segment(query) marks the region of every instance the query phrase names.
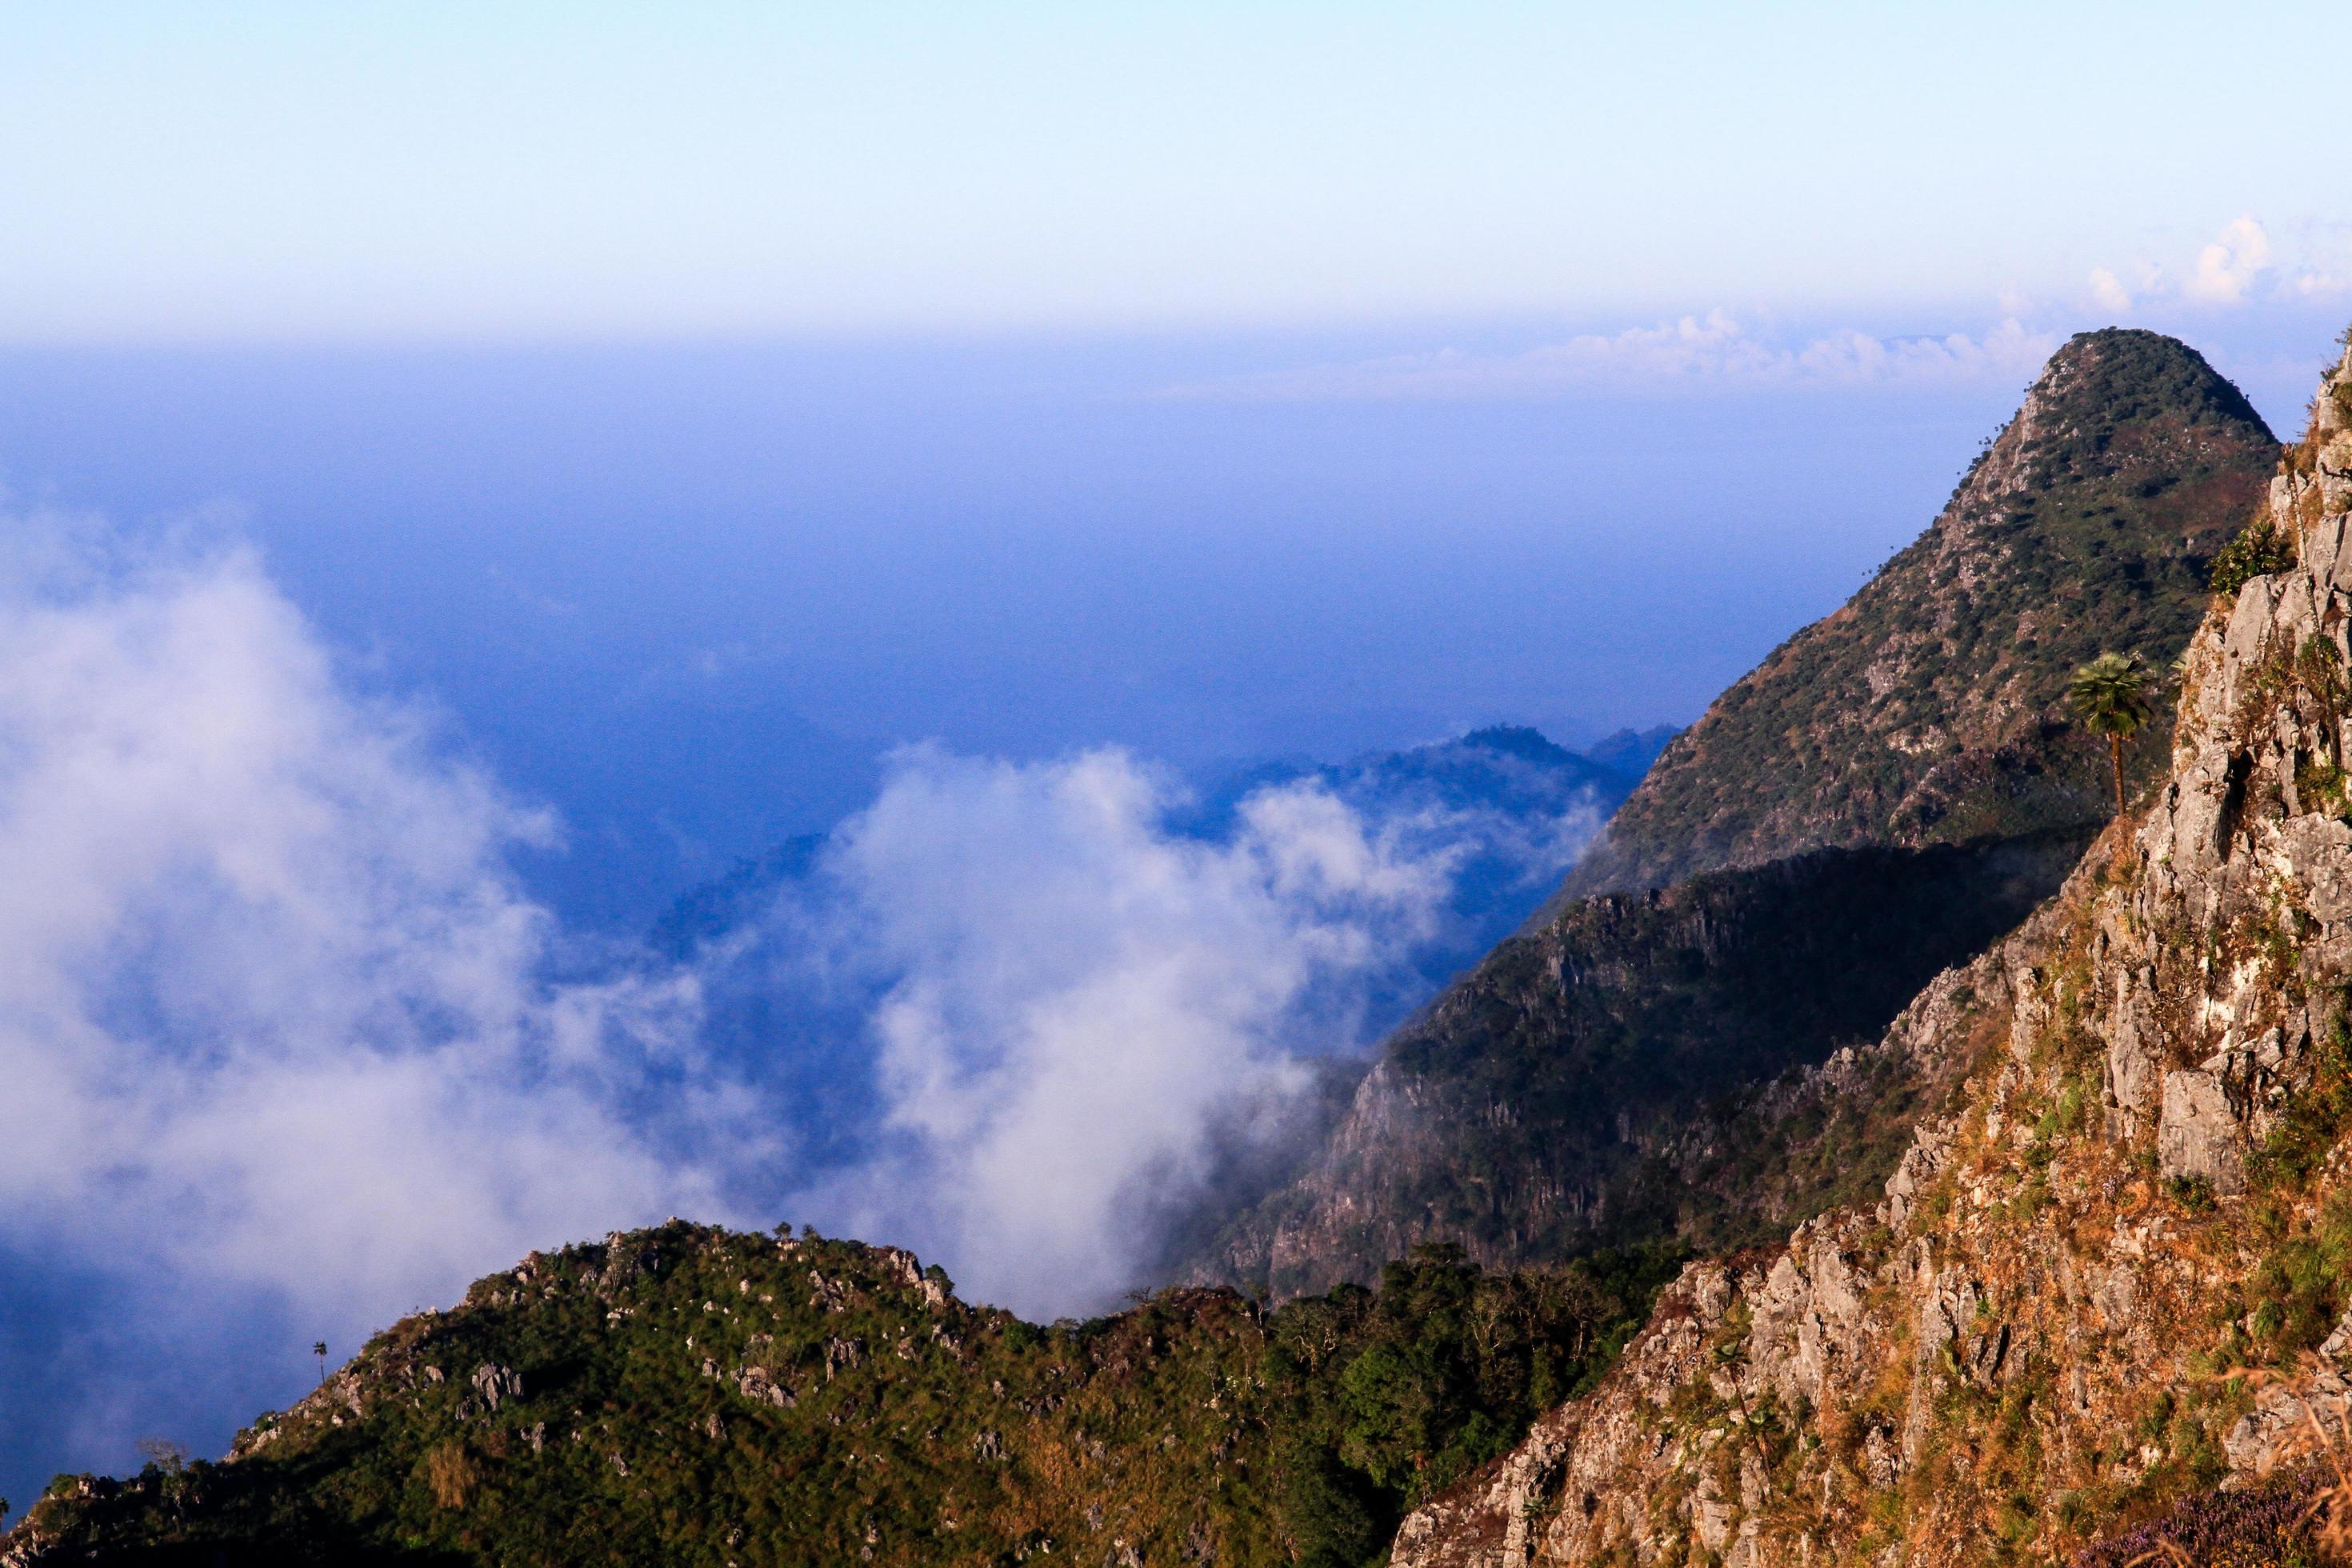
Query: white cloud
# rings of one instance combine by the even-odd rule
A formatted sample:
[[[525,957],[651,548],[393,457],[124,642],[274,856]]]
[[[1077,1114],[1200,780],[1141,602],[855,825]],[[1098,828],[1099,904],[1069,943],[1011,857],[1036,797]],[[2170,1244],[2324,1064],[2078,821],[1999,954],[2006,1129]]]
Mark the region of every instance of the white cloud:
[[[2250,214],[2231,221],[2189,257],[2177,273],[2145,256],[2122,268],[2099,267],[2089,274],[2089,295],[2101,309],[2120,312],[2133,308],[2180,304],[2229,307],[2294,298],[2325,299],[2352,289],[2352,268],[2343,224],[2305,220],[2288,224],[2280,237]]]
[[[1719,310],[1608,334],[1584,334],[1515,354],[1474,354],[1454,350],[1231,378],[1169,389],[1167,397],[1244,401],[1292,401],[1542,395],[1592,389],[1644,392],[1840,386],[1918,386],[2031,375],[2056,347],[2057,339],[2007,319],[1985,335],[1881,337],[1848,329],[1788,344],[1753,333],[1727,312]]]
[[[2292,284],[2297,295],[2310,300],[2334,300],[2352,292],[2352,241],[2340,225],[2330,225],[2304,234],[2303,254]]]
[[[2271,268],[2272,242],[2263,226],[2252,216],[2243,216],[2226,226],[2217,238],[2200,251],[2194,273],[2185,290],[2190,298],[2211,303],[2237,303],[2243,300],[2259,278]]]
[[[2089,283],[2093,300],[2103,309],[2120,313],[2132,309],[2133,298],[2129,290],[2112,269],[2098,267],[2090,273]]]
[[[2228,223],[2175,272],[2145,257],[2121,268],[2097,267],[2089,274],[2089,295],[2100,308],[2119,313],[2131,308],[2181,304],[2233,307],[2266,300],[2325,300],[2352,291],[2352,248],[2342,223],[2304,220],[2287,224],[2279,235],[2250,214]]]
[[[672,1120],[623,1114],[622,1102],[658,1073],[691,1071],[696,997],[690,977],[649,977],[562,990],[541,978],[551,927],[502,869],[507,848],[549,830],[477,775],[436,760],[408,715],[346,695],[311,631],[243,550],[119,549],[91,530],[16,518],[0,577],[0,1081],[7,1085],[10,1135],[0,1142],[0,1242],[127,1284],[151,1316],[131,1337],[180,1342],[192,1356],[265,1305],[348,1352],[362,1333],[531,1249],[679,1211],[725,1212],[719,1182],[700,1156],[742,1103],[717,1089]],[[87,1367],[81,1385],[169,1395],[136,1367]],[[286,1391],[260,1371],[237,1383],[243,1414]],[[19,1432],[71,1412],[5,1411]]]
[[[1412,851],[1313,784],[1264,791],[1245,803],[1231,840],[1210,844],[1173,835],[1162,819],[1175,797],[1168,782],[1117,751],[1030,765],[977,762],[924,751],[902,758],[876,804],[842,831],[826,870],[845,946],[888,978],[873,1022],[887,1102],[887,1153],[809,1197],[835,1226],[908,1240],[947,1258],[961,1283],[984,1298],[1043,1315],[1099,1309],[1149,1262],[1153,1209],[1204,1177],[1212,1137],[1228,1120],[1276,1105],[1306,1082],[1295,1052],[1356,1045],[1362,985],[1430,932],[1448,889],[1449,853]]]

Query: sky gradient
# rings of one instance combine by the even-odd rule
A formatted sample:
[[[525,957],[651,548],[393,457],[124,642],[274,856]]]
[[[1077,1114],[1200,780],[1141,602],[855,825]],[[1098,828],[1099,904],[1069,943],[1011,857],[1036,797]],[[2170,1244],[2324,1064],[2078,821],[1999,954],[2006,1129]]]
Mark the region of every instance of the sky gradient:
[[[2214,234],[2252,213],[2292,274],[2352,279],[2337,68],[2348,23],[2327,5],[243,5],[228,10],[132,3],[10,6],[0,63],[0,341],[625,337],[1273,323],[1508,313],[1633,319],[1714,308],[1810,310],[2088,301],[2100,268],[2128,288],[2150,267],[2187,283]]]

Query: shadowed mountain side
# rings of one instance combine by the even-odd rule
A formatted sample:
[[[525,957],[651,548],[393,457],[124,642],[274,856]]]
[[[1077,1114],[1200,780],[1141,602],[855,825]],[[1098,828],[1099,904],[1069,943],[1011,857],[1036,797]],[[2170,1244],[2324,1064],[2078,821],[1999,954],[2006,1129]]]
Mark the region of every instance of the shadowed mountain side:
[[[1874,1145],[1890,1163],[1901,1133],[1880,1139],[1868,1112],[1851,1112],[1852,1131],[1808,1155],[1764,1146],[1800,1129],[1760,1128],[1725,1099],[1879,1036],[1926,981],[2006,932],[2064,877],[2084,840],[2058,833],[1976,845],[1820,851],[1759,868],[1700,876],[1670,890],[1581,900],[1533,933],[1512,938],[1391,1041],[1314,1158],[1283,1187],[1196,1246],[1186,1272],[1287,1296],[1375,1275],[1381,1262],[1433,1237],[1461,1243],[1476,1260],[1562,1258],[1598,1243],[1682,1234],[1717,1243],[1761,1236],[1829,1202]],[[1691,1130],[1721,1122],[1759,1142],[1753,1161],[1727,1160]],[[1907,1106],[1914,1086],[1896,1069],[1872,1091],[1893,1116]]]
[[[1665,885],[1686,875],[1837,844],[1956,842],[2060,827],[2083,831],[2106,818],[2099,757],[2068,725],[2063,700],[2070,671],[2105,649],[2135,652],[2165,669],[2186,645],[2205,605],[2210,561],[2254,510],[2278,457],[2279,444],[2246,399],[2188,345],[2147,331],[2112,329],[2076,336],[2053,356],[2014,417],[1979,455],[1940,516],[1842,607],[1790,637],[1670,743],[1601,839],[1570,873],[1551,907],[1581,894]],[[2137,778],[2162,776],[2165,740],[2154,735],[2131,758]]]

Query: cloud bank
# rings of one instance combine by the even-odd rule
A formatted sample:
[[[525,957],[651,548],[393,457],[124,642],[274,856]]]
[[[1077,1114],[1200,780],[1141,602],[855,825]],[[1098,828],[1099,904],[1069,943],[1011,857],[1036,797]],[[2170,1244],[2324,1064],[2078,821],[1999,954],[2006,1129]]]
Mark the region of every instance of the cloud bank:
[[[506,851],[550,830],[478,775],[437,759],[410,716],[348,695],[310,629],[241,549],[121,545],[91,529],[51,520],[13,520],[0,579],[0,1061],[11,1134],[0,1142],[0,1233],[12,1254],[55,1276],[86,1275],[79,1345],[170,1342],[198,1361],[239,1321],[272,1312],[347,1353],[360,1332],[531,1248],[682,1210],[727,1212],[704,1153],[741,1102],[707,1094],[683,1116],[643,1110],[646,1084],[695,1074],[692,977],[631,977],[563,989],[541,978],[553,931],[504,870]],[[79,1380],[128,1401],[120,1420],[170,1419],[171,1390],[131,1397],[154,1369],[95,1363]],[[9,1370],[4,1426],[73,1447],[65,1410],[26,1406],[21,1367]],[[43,1281],[16,1271],[0,1310],[16,1313]],[[119,1452],[51,1451],[48,1459],[120,1462]],[[266,1370],[236,1392],[283,1396]],[[98,1322],[112,1295],[139,1322]]]
[[[2163,260],[2145,256],[2091,268],[2080,294],[2039,300],[2011,289],[1999,295],[1999,321],[1984,331],[1889,336],[1847,327],[1823,332],[1781,332],[1719,309],[1603,332],[1587,332],[1514,352],[1481,353],[1453,348],[1210,379],[1165,387],[1151,395],[1168,401],[1251,403],[1359,402],[1546,397],[1590,394],[1647,397],[1784,391],[1924,391],[1972,386],[2014,387],[2034,375],[2068,334],[2049,323],[2079,321],[2085,303],[2112,319],[2168,307],[2226,310],[2273,301],[2311,301],[2352,294],[2352,231],[2340,225],[2300,225],[2283,238],[2249,214],[2231,221],[2193,249]]]
[[[1180,835],[1168,819],[1187,796],[1173,779],[1116,750],[1029,765],[969,759],[926,748],[899,756],[877,802],[837,832],[814,878],[791,889],[752,942],[770,990],[846,984],[868,999],[861,1021],[876,1078],[875,1135],[855,1161],[795,1195],[793,1206],[827,1229],[899,1240],[945,1259],[967,1291],[1041,1317],[1098,1310],[1139,1280],[1161,1206],[1209,1177],[1216,1139],[1280,1109],[1307,1080],[1300,1058],[1361,1043],[1366,996],[1436,931],[1464,843],[1414,841],[1409,822],[1375,826],[1314,781],[1258,791],[1241,803],[1232,832],[1213,840]],[[746,963],[741,948],[709,962]]]
[[[2257,281],[2272,266],[2272,247],[2266,229],[2251,216],[2242,217],[2226,226],[2215,240],[2200,248],[2194,271],[2185,289],[2189,298],[2212,303],[2235,304],[2247,299]]]
[[[1173,399],[1270,402],[1538,396],[1593,390],[1640,394],[1790,388],[1926,387],[2030,376],[2057,346],[2058,339],[2008,319],[1982,335],[1881,337],[1849,328],[1790,343],[1756,331],[1721,310],[1608,334],[1584,334],[1516,353],[1483,354],[1453,350],[1228,378],[1171,388],[1160,395]]]
[[[2294,226],[2280,239],[2259,219],[2249,214],[2229,222],[2177,269],[2145,256],[2123,267],[2095,267],[2087,277],[2090,297],[2101,309],[2118,313],[2172,303],[2228,309],[2279,300],[2326,300],[2352,293],[2352,237],[2342,224]]]
[[[16,519],[0,568],[0,1058],[12,1133],[0,1146],[0,1482],[17,1489],[62,1467],[125,1465],[131,1438],[160,1434],[216,1450],[236,1424],[303,1392],[313,1338],[343,1357],[372,1330],[530,1251],[677,1214],[761,1226],[784,1216],[924,1249],[976,1294],[1045,1317],[1108,1306],[1151,1259],[1154,1225],[1213,1171],[1219,1149],[1276,1124],[1312,1071],[1304,1058],[1363,1044],[1370,998],[1405,993],[1466,866],[1572,858],[1598,820],[1588,805],[1535,822],[1405,798],[1392,809],[1360,808],[1313,776],[1249,793],[1209,837],[1175,824],[1189,797],[1172,777],[1116,750],[1019,765],[913,750],[771,908],[674,963],[640,955],[584,972],[556,922],[519,890],[507,858],[555,828],[441,748],[412,711],[350,690],[315,633],[243,548],[125,542],[88,525]],[[752,990],[762,1026],[715,1034],[710,998]]]

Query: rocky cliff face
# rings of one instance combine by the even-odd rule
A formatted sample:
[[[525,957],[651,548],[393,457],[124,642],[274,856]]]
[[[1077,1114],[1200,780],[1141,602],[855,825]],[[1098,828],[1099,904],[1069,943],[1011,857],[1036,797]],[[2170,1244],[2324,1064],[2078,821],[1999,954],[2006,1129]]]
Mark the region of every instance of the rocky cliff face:
[[[2234,1562],[2294,1561],[2306,1479],[2275,1469],[2300,1434],[2343,1443],[2352,1352],[2346,1260],[2352,1248],[2352,829],[2344,779],[2347,633],[2352,590],[2352,354],[2323,384],[2313,427],[2269,489],[2268,511],[2299,538],[2302,566],[2252,582],[2211,611],[2188,653],[2169,773],[2144,810],[2106,835],[2057,898],[2009,940],[1932,985],[1906,1016],[1910,1046],[1965,1066],[1960,1103],[1920,1127],[1878,1201],[1823,1214],[1770,1249],[1686,1269],[1603,1386],[1547,1416],[1514,1455],[1407,1521],[1395,1550],[1398,1568],[1598,1562],[1790,1563],[2126,1560],[2094,1539],[2134,1524],[2133,1552],[2175,1538]]]
[[[1936,971],[1973,955],[2055,889],[2110,808],[2103,750],[2066,725],[2060,704],[2072,669],[2105,648],[2131,648],[2168,668],[2203,614],[2205,563],[2252,512],[2279,448],[2242,397],[2185,345],[2143,331],[2079,336],[2060,351],[1932,527],[1842,610],[1791,639],[1674,741],[1550,908],[1391,1039],[1327,1137],[1292,1173],[1192,1248],[1181,1274],[1287,1292],[1370,1278],[1381,1260],[1427,1238],[1459,1242],[1489,1265],[1560,1258],[1597,1242],[1669,1234],[1710,1248],[1759,1239],[1886,1174],[1909,1120],[1947,1087],[1915,1054],[1864,1053],[1874,1072],[1829,1094],[1811,1075],[1844,1047],[1867,1044]],[[2137,748],[2144,771],[2163,769],[2162,736]]]
[[[1958,842],[2104,822],[2099,760],[2069,728],[2062,701],[2070,671],[2104,650],[2137,651],[2161,668],[2181,649],[2203,609],[2206,563],[2251,512],[2277,458],[2277,442],[2242,395],[2184,343],[2144,331],[2111,330],[2078,335],[2055,355],[1931,526],[1837,612],[1792,637],[1675,739],[1562,889],[1561,900],[1605,889],[1662,886],[1701,870],[1756,864],[1821,846]],[[2140,758],[2148,778],[2164,769],[2160,742]]]

